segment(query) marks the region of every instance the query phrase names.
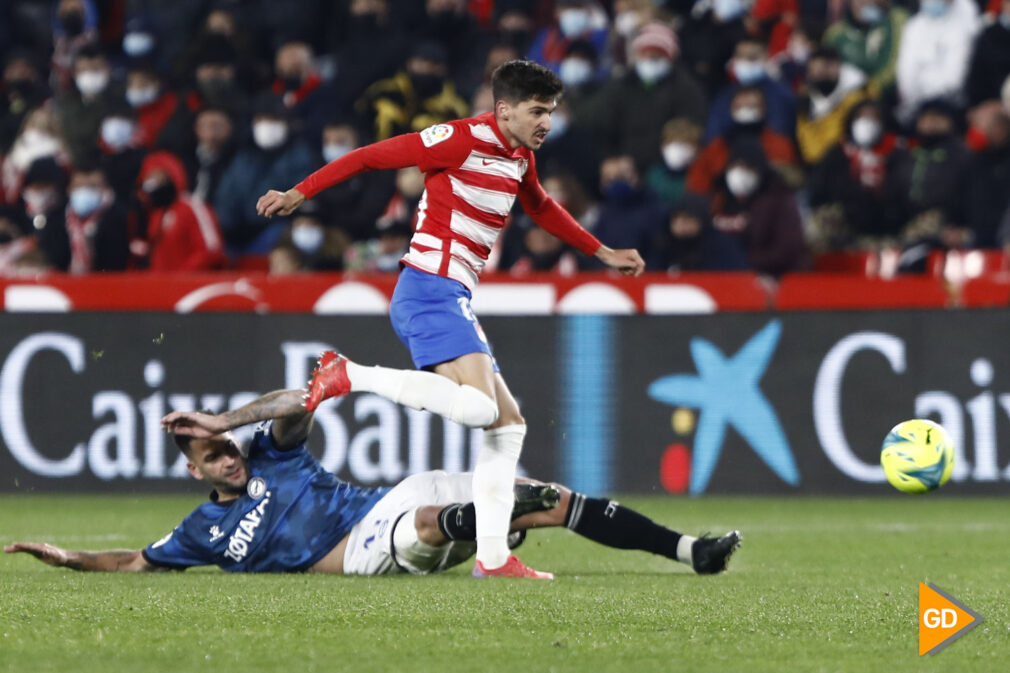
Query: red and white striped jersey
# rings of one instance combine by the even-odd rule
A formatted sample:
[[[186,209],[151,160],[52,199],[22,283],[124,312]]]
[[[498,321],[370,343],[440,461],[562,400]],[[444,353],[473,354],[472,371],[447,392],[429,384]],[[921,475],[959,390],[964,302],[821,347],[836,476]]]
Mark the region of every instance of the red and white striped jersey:
[[[419,203],[416,229],[403,263],[422,271],[454,279],[473,289],[517,197],[532,221],[588,255],[594,255],[601,243],[582,227],[542,189],[537,176],[533,153],[525,147],[511,148],[501,133],[492,112],[479,116],[432,126],[418,133],[407,134],[358,149],[327,165],[295,187],[309,198],[326,188],[365,170],[415,165],[425,173],[425,190]]]

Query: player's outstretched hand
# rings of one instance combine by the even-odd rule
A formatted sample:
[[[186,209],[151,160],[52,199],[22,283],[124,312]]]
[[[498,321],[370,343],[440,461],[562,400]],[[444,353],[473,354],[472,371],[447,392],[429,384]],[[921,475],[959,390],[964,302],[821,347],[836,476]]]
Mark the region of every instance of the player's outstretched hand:
[[[295,189],[290,189],[284,192],[274,190],[270,190],[258,199],[256,207],[258,214],[269,218],[276,214],[284,216],[289,215],[301,205],[305,201],[305,197],[302,193]]]
[[[15,553],[22,552],[30,554],[41,561],[50,565],[61,567],[66,565],[69,559],[68,553],[61,548],[45,543],[37,543],[15,542],[4,547],[4,553]]]
[[[643,273],[645,265],[644,261],[636,249],[619,249],[615,250],[605,246],[601,246],[595,256],[610,267],[616,269],[625,275],[637,277]]]
[[[175,411],[160,419],[163,429],[170,433],[199,438],[208,438],[230,430],[227,424],[220,416],[198,412],[189,412]]]

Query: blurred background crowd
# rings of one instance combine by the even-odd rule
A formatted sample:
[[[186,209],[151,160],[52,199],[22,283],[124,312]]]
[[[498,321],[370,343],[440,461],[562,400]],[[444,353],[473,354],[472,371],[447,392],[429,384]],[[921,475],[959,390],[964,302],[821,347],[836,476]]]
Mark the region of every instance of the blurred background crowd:
[[[310,172],[363,144],[493,109],[489,74],[506,60],[528,57],[558,72],[567,89],[537,160],[543,186],[585,226],[611,247],[637,247],[651,270],[751,270],[770,276],[812,268],[833,252],[897,250],[902,270],[919,270],[937,249],[1004,248],[1010,244],[1010,0],[209,0],[4,0],[0,8],[0,274],[148,269],[159,271],[227,269],[396,271],[410,236],[424,177],[415,169],[364,174],[324,192],[289,218],[258,218],[254,203],[268,189],[288,189]],[[490,268],[515,274],[593,270],[594,263],[535,226],[518,210],[490,260]]]

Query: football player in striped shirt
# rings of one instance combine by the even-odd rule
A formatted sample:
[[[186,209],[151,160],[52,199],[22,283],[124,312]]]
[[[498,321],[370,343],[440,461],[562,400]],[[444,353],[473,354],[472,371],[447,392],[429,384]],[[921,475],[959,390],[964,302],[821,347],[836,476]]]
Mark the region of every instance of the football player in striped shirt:
[[[499,370],[486,337],[470,306],[471,293],[516,199],[536,224],[584,253],[627,275],[641,275],[645,264],[636,249],[610,249],[593,236],[544,191],[538,179],[534,151],[544,143],[563,85],[553,72],[531,61],[516,60],[500,65],[491,78],[495,105],[493,112],[433,126],[356,149],[326,165],[286,192],[271,190],[257,200],[257,210],[262,216],[288,215],[319,192],[364,171],[417,166],[425,175],[425,190],[418,205],[415,231],[389,308],[394,330],[410,351],[416,371],[361,366],[334,352],[323,354],[311,381],[306,407],[313,411],[322,400],[356,391],[372,392],[415,409],[425,409],[472,428],[484,428],[483,445],[474,470],[473,492],[476,509],[477,552],[473,575],[542,578],[549,576],[527,567],[508,550],[507,540],[512,502],[512,486],[526,431],[524,419]]]
[[[214,488],[209,501],[200,505],[169,534],[141,550],[75,551],[44,543],[16,542],[5,547],[6,553],[26,552],[51,565],[94,571],[151,571],[215,565],[229,572],[313,572],[373,575],[438,572],[469,559],[475,552],[476,519],[472,496],[472,475],[432,471],[411,475],[392,488],[368,489],[344,482],[323,468],[305,447],[314,417],[303,406],[304,390],[281,390],[266,394],[238,409],[219,414],[174,411],[161,421],[188,459],[190,473]],[[701,575],[721,572],[741,540],[736,530],[720,538],[697,538],[677,533],[616,502],[575,493],[562,486],[521,479],[511,486],[513,546],[527,528],[563,525],[589,539],[611,547],[649,551],[685,563]],[[230,431],[242,425],[264,422],[245,450],[240,450]]]

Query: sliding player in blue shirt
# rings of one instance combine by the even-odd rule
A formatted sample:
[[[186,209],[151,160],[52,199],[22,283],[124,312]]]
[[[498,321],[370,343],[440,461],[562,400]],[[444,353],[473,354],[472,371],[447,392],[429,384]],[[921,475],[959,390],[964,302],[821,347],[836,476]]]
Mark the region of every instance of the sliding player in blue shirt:
[[[175,411],[161,420],[187,458],[190,474],[214,487],[209,501],[199,506],[165,537],[141,550],[73,551],[42,543],[14,543],[4,548],[7,553],[26,552],[51,565],[83,570],[126,571],[181,569],[212,564],[231,572],[314,572],[374,575],[408,572],[418,574],[438,572],[468,559],[475,553],[476,524],[472,496],[472,475],[431,471],[410,476],[391,489],[366,489],[344,482],[323,468],[304,446],[314,417],[303,405],[304,390],[283,390],[269,393],[236,410],[220,414]],[[585,537],[611,547],[649,551],[683,562],[702,575],[721,572],[741,539],[736,530],[720,538],[696,538],[674,532],[611,500],[580,495],[562,486],[529,480],[516,480],[511,543],[521,542],[523,530],[539,527],[564,526]],[[229,430],[265,420],[244,453]]]

